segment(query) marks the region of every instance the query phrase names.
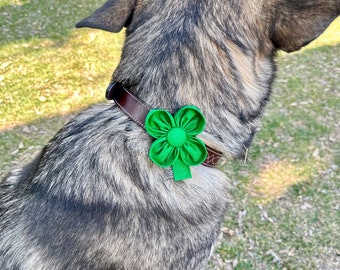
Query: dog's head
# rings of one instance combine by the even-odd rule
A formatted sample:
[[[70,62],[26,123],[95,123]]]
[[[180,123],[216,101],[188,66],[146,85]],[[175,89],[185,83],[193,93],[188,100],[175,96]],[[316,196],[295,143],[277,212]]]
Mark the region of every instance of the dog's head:
[[[268,40],[265,42],[271,42],[274,49],[280,49],[289,52],[295,51],[306,45],[319,36],[325,29],[340,13],[340,0],[270,0],[266,1],[244,0],[240,5],[249,11],[249,20],[255,21],[258,27],[257,31],[261,31]],[[87,27],[100,29],[112,32],[118,32],[124,27],[128,27],[141,16],[152,16],[152,14],[143,14],[143,8],[149,5],[154,5],[157,1],[160,6],[166,1],[154,0],[108,0],[105,4],[91,15],[78,23],[75,27]],[[204,3],[188,0],[183,0],[179,3],[175,0],[171,0],[172,5],[179,5],[183,6],[183,1],[190,5],[210,5],[208,0]],[[222,2],[227,11],[218,13],[228,15],[228,5],[233,6],[236,0],[218,0]],[[213,2],[217,0],[211,0],[211,6]]]
[[[151,107],[166,108],[170,111],[176,111],[182,106],[189,104],[197,106],[204,112],[207,120],[206,132],[213,135],[218,143],[223,142],[224,151],[236,156],[243,156],[256,131],[261,114],[271,92],[271,84],[276,70],[272,60],[277,50],[296,51],[320,35],[331,22],[340,14],[340,0],[109,0],[94,13],[77,24],[77,27],[91,27],[116,32],[127,26],[125,45],[121,60],[113,75],[113,79],[122,83],[128,87]]]

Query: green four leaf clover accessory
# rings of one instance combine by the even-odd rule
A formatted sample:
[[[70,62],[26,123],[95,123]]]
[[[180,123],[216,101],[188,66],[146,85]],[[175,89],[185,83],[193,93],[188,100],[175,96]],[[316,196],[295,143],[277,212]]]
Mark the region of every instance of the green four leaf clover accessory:
[[[150,159],[156,164],[161,167],[172,167],[175,181],[179,181],[192,177],[190,167],[202,164],[207,156],[207,152],[205,144],[199,139],[196,136],[204,130],[205,124],[205,118],[199,109],[194,106],[183,106],[173,117],[167,110],[155,109],[150,111],[145,120],[145,126],[146,130],[152,137],[156,139],[152,144],[150,148],[149,155]]]

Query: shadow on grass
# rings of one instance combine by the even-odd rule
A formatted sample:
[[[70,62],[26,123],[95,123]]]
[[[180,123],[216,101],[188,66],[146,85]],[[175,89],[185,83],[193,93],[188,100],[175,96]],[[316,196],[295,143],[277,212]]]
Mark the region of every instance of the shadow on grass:
[[[52,39],[57,42],[64,42],[67,38],[69,33],[77,22],[92,12],[102,4],[103,0],[77,1],[62,1],[65,3],[60,3],[60,1],[30,0],[32,1],[22,1],[23,4],[13,5],[15,4],[0,6],[0,45],[2,45],[17,41],[28,40],[35,38],[47,38]]]
[[[47,117],[28,123],[16,126],[9,130],[0,131],[0,182],[4,175],[14,168],[18,168],[32,160],[34,157],[64,125],[78,114],[78,112],[74,112],[66,115],[60,115],[52,117]]]

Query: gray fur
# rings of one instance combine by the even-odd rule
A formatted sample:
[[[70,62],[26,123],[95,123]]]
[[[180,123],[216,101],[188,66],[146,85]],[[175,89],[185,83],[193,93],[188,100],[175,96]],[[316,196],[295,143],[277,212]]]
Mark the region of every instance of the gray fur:
[[[158,167],[150,161],[147,155],[152,139],[112,103],[94,106],[83,112],[63,128],[49,143],[37,158],[25,167],[10,174],[0,186],[0,270],[118,269],[135,270],[158,269],[206,269],[211,250],[218,234],[228,203],[228,180],[225,174],[216,169],[200,166],[192,168],[193,178],[180,182],[174,182],[170,170]],[[309,1],[275,0],[267,1],[223,0],[139,0],[133,1],[109,0],[105,5],[77,25],[117,32],[124,25],[128,27],[122,59],[112,78],[124,84],[151,107],[167,109],[174,112],[184,105],[194,105],[200,108],[206,116],[207,126],[201,137],[208,145],[221,151],[227,156],[242,156],[248,147],[259,123],[259,119],[269,96],[275,69],[273,58],[278,48],[297,49],[317,36],[339,13],[339,0]],[[280,37],[287,35],[286,26],[282,26],[282,11],[311,32],[298,39],[292,38],[288,44]],[[289,25],[292,37],[296,37],[295,26],[292,21]],[[303,21],[298,21],[295,6],[303,13]]]

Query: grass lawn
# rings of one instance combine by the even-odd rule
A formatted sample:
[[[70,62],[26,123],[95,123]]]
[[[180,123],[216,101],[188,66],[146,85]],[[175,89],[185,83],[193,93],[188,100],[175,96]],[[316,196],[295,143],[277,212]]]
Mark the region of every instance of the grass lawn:
[[[227,161],[221,167],[230,178],[232,196],[234,201],[226,215],[222,238],[211,263],[211,269],[340,269],[340,122],[340,19],[338,19],[325,34],[302,51],[292,54],[280,53],[277,61],[278,69],[277,78],[273,87],[273,95],[264,117],[262,126],[249,152],[247,161]],[[0,0],[0,175],[30,159],[41,149],[60,127],[80,110],[94,103],[104,101],[104,92],[120,56],[124,33],[113,34],[87,29],[72,29],[76,22],[101,5],[103,0],[46,1],[38,0]]]

